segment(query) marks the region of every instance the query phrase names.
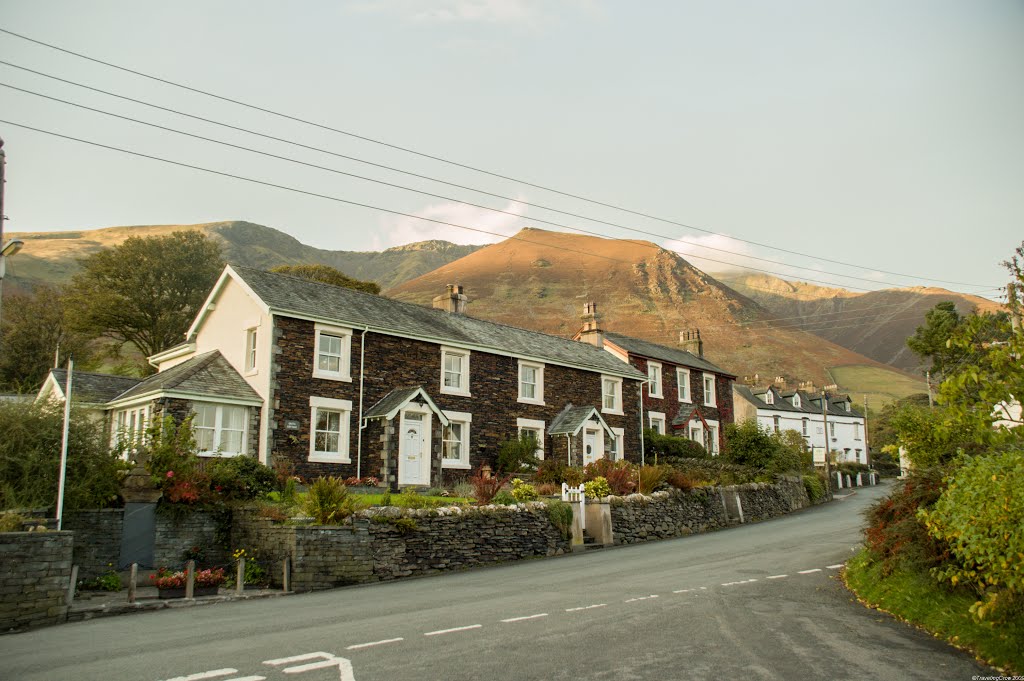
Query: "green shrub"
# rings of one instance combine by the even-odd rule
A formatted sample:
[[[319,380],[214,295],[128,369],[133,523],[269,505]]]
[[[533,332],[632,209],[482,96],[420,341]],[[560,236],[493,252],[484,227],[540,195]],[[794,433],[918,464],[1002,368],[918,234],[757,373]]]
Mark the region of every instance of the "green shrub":
[[[1024,453],[1016,450],[968,459],[948,480],[948,485],[932,509],[922,508],[917,517],[924,521],[930,536],[948,545],[956,561],[954,565],[943,566],[933,571],[936,576],[953,584],[965,583],[974,585],[985,597],[970,609],[980,619],[995,619],[1008,608],[1020,607],[1024,598],[1024,531]]]
[[[571,467],[566,467],[563,471],[563,482],[571,487],[577,487],[583,483],[586,478],[583,468]]]
[[[495,494],[490,503],[497,505],[514,505],[518,503],[517,499],[509,492],[504,490],[502,490]]]
[[[245,456],[236,456],[228,458],[215,459],[206,466],[206,472],[209,476],[212,489],[222,498],[228,500],[250,500],[263,497],[273,491],[277,483],[277,478],[273,470],[261,463],[253,457]],[[292,480],[292,491],[295,484]]]
[[[310,486],[302,505],[302,510],[318,524],[325,525],[339,524],[359,509],[358,500],[349,493],[341,478],[331,477],[322,477],[315,480]]]
[[[84,580],[79,583],[79,588],[85,590],[117,592],[123,588],[120,576],[113,568],[112,564],[108,564],[108,570],[101,575],[91,580]]]
[[[533,481],[538,484],[548,483],[555,484],[560,484],[563,482],[566,469],[568,468],[565,464],[553,459],[545,459],[538,467],[534,475]]]
[[[567,540],[571,538],[571,531],[574,514],[572,507],[569,503],[558,500],[554,500],[547,503],[547,509],[549,517],[553,525],[560,531],[562,538]]]
[[[479,505],[485,505],[490,503],[504,486],[511,479],[512,475],[502,476],[495,476],[487,477],[482,467],[476,470],[469,480],[472,485],[474,490],[473,495]]]
[[[758,470],[745,466],[728,462],[719,457],[708,459],[694,459],[672,458],[667,461],[672,468],[689,476],[692,482],[696,484],[720,484],[725,485],[740,484],[755,481],[759,474]]]
[[[63,425],[63,405],[10,402],[0,402],[0,509],[54,507],[58,483]],[[123,477],[128,467],[120,457],[108,447],[109,432],[102,423],[94,421],[81,409],[72,407],[69,428],[68,452],[65,491],[65,509],[106,507],[117,502]]]
[[[930,535],[922,520],[918,516],[919,509],[932,507],[946,488],[941,469],[915,469],[907,479],[893,490],[889,497],[880,500],[864,512],[868,522],[865,532],[865,546],[881,564],[883,573],[887,575],[902,564],[911,569],[924,569],[936,567],[946,559],[948,548],[945,543]]]
[[[584,487],[585,493],[588,498],[603,498],[611,495],[612,491],[606,479],[600,476],[584,483]]]
[[[726,461],[754,468],[769,474],[775,474],[802,470],[801,451],[794,446],[786,444],[780,434],[771,432],[768,428],[760,425],[753,418],[738,423],[725,425],[725,447],[722,455]]]
[[[599,459],[584,467],[585,480],[593,480],[599,477],[605,478],[614,495],[623,496],[631,493],[637,486],[635,470],[632,464],[624,460],[613,461],[606,459]]]
[[[10,512],[0,513],[0,532],[18,532],[23,530],[23,524],[26,520],[26,518],[18,513]]]
[[[427,508],[436,508],[449,505],[449,502],[442,498],[437,498],[418,493],[414,488],[407,488],[394,500],[393,505],[404,508],[416,509]]]
[[[541,462],[536,457],[538,444],[534,434],[522,431],[517,438],[507,440],[501,443],[498,456],[498,470],[505,473],[516,474],[526,471],[534,471]]]
[[[517,502],[521,503],[538,500],[538,492],[533,485],[525,483],[521,480],[517,478],[512,480],[512,488],[511,495]]]
[[[825,496],[825,488],[821,479],[815,474],[807,474],[802,476],[803,485],[809,498],[812,503],[816,503]]]
[[[650,429],[645,429],[643,433],[645,460],[657,463],[663,463],[662,459],[666,457],[687,458],[707,458],[708,454],[705,448],[698,442],[682,437],[671,435],[662,435]]]

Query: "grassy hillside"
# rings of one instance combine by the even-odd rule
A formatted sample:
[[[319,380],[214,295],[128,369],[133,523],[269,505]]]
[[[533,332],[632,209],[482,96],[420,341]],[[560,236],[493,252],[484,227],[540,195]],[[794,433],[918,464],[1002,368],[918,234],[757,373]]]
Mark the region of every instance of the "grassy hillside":
[[[866,393],[874,410],[886,403],[917,393],[927,392],[926,382],[908,375],[880,369],[876,366],[854,365],[829,367],[829,374],[842,391],[850,394],[858,403],[862,403]]]

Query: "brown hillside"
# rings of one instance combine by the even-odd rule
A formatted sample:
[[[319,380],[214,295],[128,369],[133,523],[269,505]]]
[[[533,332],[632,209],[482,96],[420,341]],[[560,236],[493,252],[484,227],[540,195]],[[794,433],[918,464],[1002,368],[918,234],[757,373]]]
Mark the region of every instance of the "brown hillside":
[[[921,368],[920,359],[906,347],[906,338],[915,333],[917,327],[924,323],[925,313],[940,302],[953,301],[961,314],[976,312],[994,312],[1003,308],[998,304],[982,298],[938,288],[916,287],[860,293],[821,287],[802,282],[791,282],[764,275],[723,275],[723,280],[767,309],[779,324],[807,331],[878,361],[900,369],[918,373]]]
[[[706,357],[741,377],[753,373],[812,379],[820,383],[827,382],[826,368],[844,364],[882,366],[851,351],[807,333],[761,325],[753,332],[740,324],[770,316],[761,306],[697,269],[677,255],[646,241],[622,241],[526,228],[512,239],[487,247],[387,291],[387,296],[427,305],[449,283],[463,284],[470,299],[469,315],[569,337],[579,329],[583,302],[597,301],[606,329],[669,345],[677,343],[679,330],[699,328],[704,339]]]

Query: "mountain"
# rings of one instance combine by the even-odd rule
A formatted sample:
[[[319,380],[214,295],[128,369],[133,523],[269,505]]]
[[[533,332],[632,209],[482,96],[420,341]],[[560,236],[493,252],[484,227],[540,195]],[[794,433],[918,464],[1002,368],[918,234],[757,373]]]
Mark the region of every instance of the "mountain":
[[[7,261],[8,273],[4,283],[16,288],[29,288],[40,283],[64,283],[78,270],[77,260],[89,254],[118,245],[130,236],[158,236],[181,230],[203,231],[221,244],[225,260],[231,263],[268,269],[281,264],[325,264],[336,268],[353,277],[376,282],[385,288],[427,272],[474,251],[479,246],[462,246],[443,241],[427,241],[391,248],[381,252],[334,251],[309,246],[276,229],[243,221],[228,221],[189,225],[129,226],[77,231],[9,233],[5,236],[25,240],[25,247],[17,256]]]
[[[974,312],[994,312],[1002,309],[1001,305],[985,299],[940,288],[915,287],[859,293],[800,282],[792,282],[762,274],[719,274],[720,278],[731,287],[763,306],[780,325],[807,331],[882,363],[918,374],[922,368],[920,360],[906,345],[906,338],[914,334],[918,326],[924,325],[925,313],[940,302],[953,301],[960,313],[965,315]]]
[[[384,292],[388,296],[426,305],[449,284],[462,283],[470,300],[468,313],[476,317],[570,337],[578,330],[584,302],[597,301],[604,328],[667,345],[677,344],[681,330],[701,329],[707,359],[742,377],[758,373],[763,377],[785,376],[791,379],[813,380],[820,385],[831,382],[833,367],[862,367],[856,375],[870,374],[878,394],[890,398],[906,391],[905,382],[922,389],[912,378],[852,351],[811,334],[760,321],[774,316],[757,302],[699,270],[678,255],[645,241],[623,241],[527,228],[511,239],[484,248]],[[884,389],[890,383],[901,386],[890,393]],[[843,386],[857,390],[860,384]]]

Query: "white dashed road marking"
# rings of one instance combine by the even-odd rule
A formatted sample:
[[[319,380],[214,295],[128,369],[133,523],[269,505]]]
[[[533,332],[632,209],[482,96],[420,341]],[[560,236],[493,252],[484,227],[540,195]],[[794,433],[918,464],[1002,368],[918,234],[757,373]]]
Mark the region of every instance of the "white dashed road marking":
[[[503,623],[510,623],[547,617],[549,615],[546,613],[542,613],[538,614],[511,618],[499,620]]]
[[[350,645],[345,649],[350,650],[356,650],[402,641],[405,639],[398,636],[398,638],[394,638],[359,644]]]
[[[166,681],[202,681],[207,679],[211,679],[228,676],[239,671],[233,668],[223,668],[220,669],[197,673],[185,676],[175,677]],[[258,677],[262,679],[265,677]]]
[[[631,598],[624,601],[626,603],[628,603],[658,598],[658,596],[653,594],[648,596]]]
[[[828,570],[829,569],[835,570],[836,569],[840,569],[844,567],[844,564],[837,564],[833,565],[826,566]]]
[[[694,589],[682,589],[680,590],[675,590],[672,592],[677,594],[681,593],[685,593],[690,592],[696,590]]]
[[[810,574],[812,573],[821,572],[821,568],[813,568],[815,569],[811,569],[800,571],[798,571],[798,574]]]
[[[779,579],[788,577],[788,575],[784,574],[779,574],[781,575],[768,576],[767,579]]]
[[[605,602],[600,604],[595,604],[587,606],[571,608],[566,609],[565,612],[574,612],[587,610],[596,608],[605,607],[608,605]]]
[[[441,635],[475,629],[482,628],[482,624],[476,624],[429,632],[424,633],[424,636],[432,636]]]

